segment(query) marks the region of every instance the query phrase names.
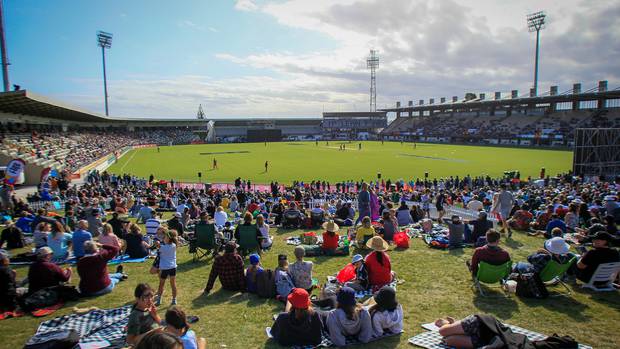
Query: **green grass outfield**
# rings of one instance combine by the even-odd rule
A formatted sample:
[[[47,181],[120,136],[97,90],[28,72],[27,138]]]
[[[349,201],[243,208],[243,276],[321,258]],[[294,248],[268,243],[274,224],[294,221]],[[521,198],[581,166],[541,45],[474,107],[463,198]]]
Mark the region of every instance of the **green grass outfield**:
[[[130,173],[146,178],[151,174],[160,179],[193,182],[198,182],[197,172],[202,172],[203,182],[230,183],[236,178],[250,179],[254,183],[268,183],[272,181],[289,184],[294,180],[325,180],[333,183],[344,180],[377,179],[377,172],[381,172],[385,179],[402,179],[422,178],[427,170],[430,177],[443,177],[487,174],[493,176],[501,176],[505,170],[520,170],[523,179],[529,176],[537,177],[542,166],[552,175],[572,169],[572,152],[565,151],[494,147],[428,144],[420,143],[415,149],[411,143],[387,142],[362,142],[362,150],[358,150],[358,143],[346,143],[347,151],[339,151],[340,142],[320,142],[317,147],[314,142],[283,142],[279,143],[255,143],[192,145],[161,147],[159,154],[156,148],[148,148],[131,151],[108,169],[114,173]],[[218,162],[219,169],[211,170],[214,157]],[[269,161],[269,172],[264,172],[264,161]]]
[[[443,315],[462,317],[474,313],[487,313],[499,317],[502,321],[546,334],[569,334],[579,341],[597,348],[611,349],[620,347],[618,328],[620,321],[620,295],[616,292],[597,293],[583,290],[579,286],[571,286],[574,295],[567,297],[549,298],[544,300],[522,299],[515,296],[508,298],[481,298],[470,289],[471,283],[465,264],[473,252],[470,248],[447,251],[430,249],[419,239],[414,239],[409,249],[389,252],[393,268],[405,282],[397,287],[397,296],[404,309],[404,334],[399,338],[392,338],[355,348],[413,348],[406,339],[423,331],[420,325]],[[207,338],[209,348],[274,348],[279,347],[266,339],[264,328],[273,324],[272,315],[283,309],[282,303],[246,294],[237,294],[221,290],[219,280],[209,296],[200,296],[206,283],[212,263],[203,261],[194,264],[186,246],[178,250],[178,270],[179,304],[188,314],[197,315],[202,319],[192,327],[199,335]],[[117,307],[125,304],[133,299],[133,290],[138,282],[147,282],[156,287],[158,278],[149,274],[150,260],[145,263],[124,265],[130,279],[119,284],[111,294],[70,303],[52,315],[39,319],[28,316],[0,321],[0,348],[21,348],[42,321],[70,313],[72,307]],[[543,239],[531,237],[517,231],[509,241],[502,239],[501,243],[511,254],[514,261],[522,261],[533,251],[542,246]],[[291,259],[294,247],[284,243],[286,237],[298,235],[301,231],[273,229],[274,247],[263,256],[263,266],[272,269],[276,267],[278,254],[286,253]],[[335,273],[351,260],[347,257],[312,257],[307,259],[315,262],[314,275],[323,283],[326,276]],[[17,267],[18,280],[26,276],[28,267]],[[167,284],[163,304],[168,305],[170,301],[170,288]],[[79,281],[74,267],[74,276],[71,284],[77,285]],[[166,306],[161,305],[159,315],[164,316]],[[559,291],[561,287],[553,287],[549,290]],[[108,268],[113,273],[114,265]]]

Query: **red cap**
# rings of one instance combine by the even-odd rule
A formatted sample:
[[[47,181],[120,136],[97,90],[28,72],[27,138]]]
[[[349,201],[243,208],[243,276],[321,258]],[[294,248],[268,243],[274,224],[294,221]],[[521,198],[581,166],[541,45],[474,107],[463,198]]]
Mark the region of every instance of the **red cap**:
[[[294,308],[299,309],[306,309],[310,306],[310,301],[308,292],[304,289],[300,288],[295,288],[288,296],[288,300]]]

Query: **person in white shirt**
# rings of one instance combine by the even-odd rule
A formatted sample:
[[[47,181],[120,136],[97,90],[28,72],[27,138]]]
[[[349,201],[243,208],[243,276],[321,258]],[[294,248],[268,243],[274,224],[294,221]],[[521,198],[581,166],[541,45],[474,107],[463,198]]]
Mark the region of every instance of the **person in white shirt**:
[[[217,206],[215,214],[214,212],[214,217],[215,225],[222,228],[228,219],[228,215],[224,210],[222,206]]]
[[[384,335],[401,333],[403,329],[403,310],[401,305],[397,302],[394,288],[387,286],[383,286],[372,298],[375,304],[371,305],[368,310],[371,316],[372,328],[374,337],[380,337]]]
[[[476,195],[473,199],[468,202],[467,207],[468,210],[479,211],[483,209],[483,204],[480,200],[479,201],[477,196]]]
[[[145,224],[145,228],[147,236],[155,236],[157,233],[158,228],[161,226],[161,222],[156,218],[150,218],[146,220]]]
[[[187,202],[182,202],[184,203],[180,203],[177,207],[175,211],[180,213],[183,214],[186,207],[190,207],[185,203]]]
[[[265,222],[264,216],[259,214],[256,218],[256,222],[257,227],[261,233],[262,238],[261,241],[261,247],[262,249],[266,249],[270,248],[273,243],[271,236],[269,234],[270,227]]]

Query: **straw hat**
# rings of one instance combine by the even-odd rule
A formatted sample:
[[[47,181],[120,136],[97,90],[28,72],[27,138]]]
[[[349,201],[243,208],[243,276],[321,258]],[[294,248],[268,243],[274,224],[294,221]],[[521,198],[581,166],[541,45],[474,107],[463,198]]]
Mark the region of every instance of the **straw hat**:
[[[322,226],[323,229],[329,232],[334,232],[334,233],[339,231],[339,226],[332,221],[331,221],[324,223]]]
[[[367,247],[376,251],[385,251],[389,248],[389,244],[382,238],[379,236],[374,236],[374,237],[368,240],[366,244]]]

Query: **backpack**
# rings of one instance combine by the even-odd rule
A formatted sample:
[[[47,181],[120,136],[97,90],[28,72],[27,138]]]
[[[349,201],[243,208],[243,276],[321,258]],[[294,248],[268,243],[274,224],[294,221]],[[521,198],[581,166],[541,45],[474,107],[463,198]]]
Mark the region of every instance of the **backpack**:
[[[528,298],[532,298],[543,299],[549,296],[548,290],[537,273],[514,273],[510,275],[510,279],[517,281],[516,294],[521,297]]]
[[[264,298],[274,298],[276,295],[275,272],[270,269],[265,269],[262,273],[258,274],[256,278],[257,290],[257,296]]]
[[[59,303],[60,299],[59,294],[54,288],[48,287],[37,291],[33,293],[22,299],[20,306],[26,311],[32,311],[38,309],[42,309]]]

